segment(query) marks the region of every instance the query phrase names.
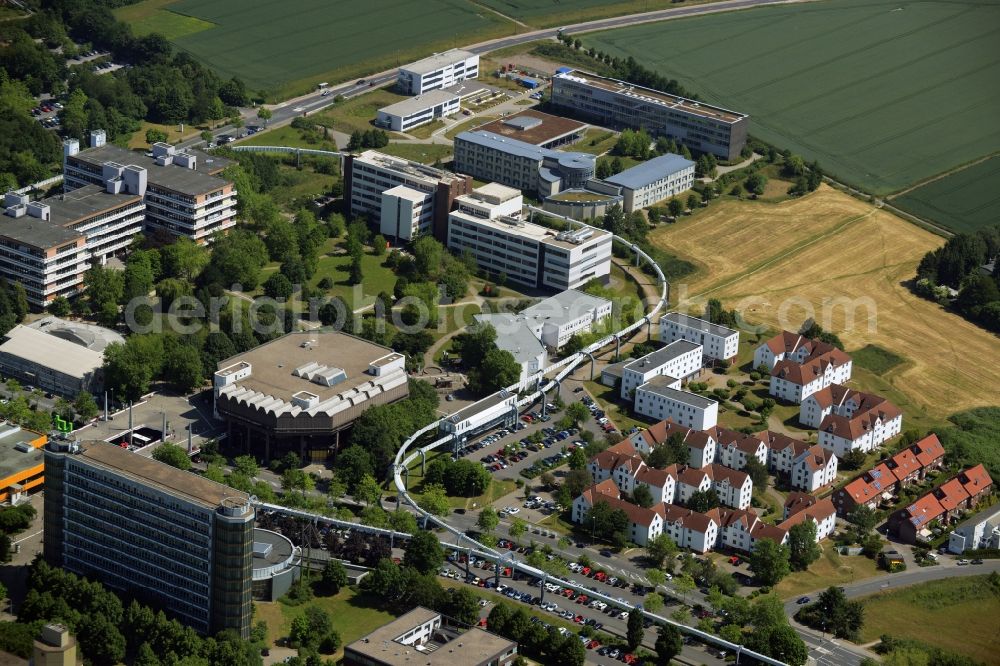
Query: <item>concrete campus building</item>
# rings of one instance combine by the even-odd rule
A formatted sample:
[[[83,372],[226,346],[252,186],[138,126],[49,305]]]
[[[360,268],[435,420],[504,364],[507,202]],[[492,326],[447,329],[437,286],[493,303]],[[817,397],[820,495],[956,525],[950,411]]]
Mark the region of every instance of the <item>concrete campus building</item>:
[[[532,145],[544,149],[555,149],[575,142],[583,137],[589,125],[575,120],[549,114],[533,109],[527,109],[483,124],[474,128],[475,131],[486,132]]]
[[[506,274],[511,281],[530,287],[543,287],[561,291],[578,288],[593,278],[606,279],[610,272],[612,236],[608,232],[590,227],[560,232],[519,219],[523,197],[518,190],[493,183],[479,188],[469,195],[455,199],[456,209],[448,216],[447,247],[456,252],[469,251],[482,269],[493,275]]]
[[[254,509],[247,494],[102,441],[74,442],[53,439],[45,448],[46,485],[44,513],[44,557],[51,565],[97,579],[109,587],[154,599],[166,612],[204,635],[230,628],[248,639],[252,621],[251,586]]]
[[[497,182],[527,192],[536,193],[539,197],[544,198],[569,189],[583,189],[594,176],[596,168],[596,156],[579,152],[568,152],[540,147],[524,141],[481,130],[461,132],[454,139],[454,168],[459,172],[468,174],[480,180]]]
[[[17,425],[0,422],[0,502],[10,502],[12,506],[18,504],[30,491],[42,487],[44,480],[44,456],[42,449],[47,441],[47,435],[24,429]]]
[[[634,410],[638,414],[658,420],[669,419],[680,425],[697,430],[707,430],[716,426],[718,417],[718,403],[717,401],[680,389],[680,380],[669,376],[659,375],[636,388],[634,394]]]
[[[77,140],[71,139],[64,142],[64,191],[69,191],[91,184],[116,192],[129,183],[128,173],[142,169],[141,195],[145,204],[145,231],[150,234],[165,233],[174,236],[184,236],[202,244],[210,242],[213,235],[235,227],[237,193],[232,182],[218,175],[234,161],[195,150],[179,151],[168,143],[155,143],[148,154],[137,153],[106,143],[104,130],[95,130],[90,133],[90,147],[82,151]]]
[[[626,212],[630,213],[644,208],[679,194],[691,188],[693,184],[695,163],[679,155],[668,153],[651,159],[605,179],[604,182],[620,187],[624,198],[623,207]]]
[[[124,343],[124,338],[114,331],[94,325],[62,320],[51,315],[26,325],[17,325],[7,333],[0,345],[0,370],[4,375],[16,378],[23,383],[70,398],[85,390],[97,395],[103,388],[102,366],[104,349],[113,342]]]
[[[89,185],[68,193],[33,202],[26,196],[8,192],[4,197],[4,217],[0,226],[0,276],[23,285],[29,304],[39,310],[58,296],[72,297],[82,290],[84,273],[93,265],[103,265],[107,259],[125,250],[132,241],[132,237],[141,232],[145,213],[144,197],[146,170],[136,167],[129,167],[120,180],[102,187]]]
[[[949,537],[948,550],[955,554],[961,554],[968,549],[993,548],[1000,548],[1000,506],[995,505],[977,513],[956,526],[954,530]]]
[[[229,442],[267,462],[288,452],[295,452],[306,462],[324,461],[339,448],[341,432],[349,428],[368,408],[401,400],[409,396],[404,356],[386,347],[340,332],[309,331],[291,333],[220,362],[213,378],[216,414],[226,421]]]
[[[401,94],[412,95],[421,95],[430,91],[445,88],[468,79],[477,79],[479,72],[479,56],[464,50],[452,49],[400,67],[398,71],[396,87]]]
[[[749,120],[747,115],[625,82],[581,71],[556,73],[551,80],[551,103],[553,107],[583,118],[591,119],[600,124],[615,127],[643,128],[655,136],[666,136],[680,140],[691,149],[716,155],[724,160],[738,160],[746,142]]]
[[[459,196],[473,191],[472,178],[410,161],[368,150],[358,155],[347,155],[344,159],[344,200],[350,216],[366,215],[379,221],[380,232],[388,238],[409,241],[419,234],[431,233],[442,242],[447,238],[448,215],[454,201]]]
[[[668,344],[681,339],[689,341],[702,346],[705,358],[715,361],[732,361],[738,353],[739,343],[739,332],[735,330],[694,317],[676,312],[671,312],[664,315],[660,321],[660,341]]]
[[[444,90],[436,89],[379,109],[376,118],[376,125],[400,132],[405,132],[416,127],[429,123],[437,119],[456,114],[460,111],[460,97]]]
[[[626,362],[621,368],[621,378],[622,382],[620,395],[622,399],[631,400],[633,391],[641,385],[646,383],[658,376],[665,375],[677,380],[685,380],[701,372],[703,350],[701,345],[685,340],[677,340],[638,359]]]
[[[419,606],[344,648],[344,666],[408,666],[419,662],[423,666],[511,666],[517,657],[517,643],[475,627],[470,629],[449,626],[440,613]]]

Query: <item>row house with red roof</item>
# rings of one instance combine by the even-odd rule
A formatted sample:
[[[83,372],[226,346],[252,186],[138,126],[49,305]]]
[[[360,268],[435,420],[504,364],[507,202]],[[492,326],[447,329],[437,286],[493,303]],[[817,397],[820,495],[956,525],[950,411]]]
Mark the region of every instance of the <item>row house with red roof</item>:
[[[772,473],[781,476],[794,488],[812,493],[835,481],[838,465],[837,456],[817,444],[810,444],[783,434],[768,430],[757,433],[756,437],[763,441],[768,451],[767,464]]]
[[[846,516],[857,506],[862,505],[874,510],[883,500],[888,501],[902,488],[924,479],[929,471],[943,467],[945,451],[936,434],[931,434],[881,462],[874,468],[860,475],[833,493],[833,500],[839,515]]]
[[[677,480],[676,501],[680,503],[686,503],[695,492],[713,490],[717,493],[721,504],[735,508],[744,509],[750,506],[752,494],[753,484],[748,474],[714,463],[701,468],[687,467],[677,472]]]
[[[859,408],[851,416],[832,414],[825,416],[818,432],[818,440],[820,445],[842,458],[852,451],[859,450],[868,453],[901,432],[902,426],[902,411],[892,403],[877,396],[865,394],[865,398],[859,402]]]
[[[910,505],[894,513],[889,520],[889,530],[906,543],[913,543],[930,535],[930,525],[936,521],[943,525],[948,525],[962,512],[973,508],[992,491],[992,479],[982,464],[961,472],[944,483],[921,497]]]
[[[755,351],[754,368],[765,367],[770,373],[769,394],[789,402],[800,403],[809,396],[833,384],[843,384],[851,378],[852,360],[845,352],[828,343],[785,331],[761,344]]]
[[[717,545],[719,534],[719,525],[717,517],[713,517],[712,512],[705,514],[671,504],[663,505],[664,517],[663,532],[669,535],[679,547],[686,548],[698,553],[704,553],[714,549]]]
[[[762,464],[767,465],[768,448],[761,438],[755,436],[717,426],[708,430],[707,434],[715,440],[716,446],[714,462],[739,470],[744,469],[750,459],[755,459]]]
[[[644,485],[650,490],[654,503],[663,502],[674,502],[677,466],[673,465],[662,470],[649,467],[629,440],[624,440],[595,456],[587,464],[592,479],[596,484],[610,478],[622,492],[633,496],[638,485]]]
[[[654,504],[652,508],[644,508],[622,499],[618,487],[610,478],[590,487],[574,500],[572,507],[572,519],[574,523],[584,524],[592,508],[598,504],[605,503],[624,512],[629,519],[629,539],[642,547],[664,531],[665,507],[672,505]]]

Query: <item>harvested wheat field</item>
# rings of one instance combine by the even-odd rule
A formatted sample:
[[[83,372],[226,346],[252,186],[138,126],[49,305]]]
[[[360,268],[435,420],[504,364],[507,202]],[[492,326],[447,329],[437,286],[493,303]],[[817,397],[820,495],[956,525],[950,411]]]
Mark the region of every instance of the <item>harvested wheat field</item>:
[[[795,330],[807,316],[839,335],[849,351],[873,343],[905,357],[907,361],[880,378],[870,373],[863,388],[880,389],[906,411],[918,409],[937,420],[959,410],[991,403],[988,388],[1000,382],[1000,368],[986,360],[996,356],[998,338],[931,303],[915,296],[902,284],[912,278],[921,255],[943,243],[942,239],[873,206],[825,186],[807,197],[775,204],[732,200],[718,202],[690,218],[652,233],[654,243],[697,264],[699,271],[671,289],[683,308],[697,308],[706,298],[719,298],[725,307],[740,310],[747,321]]]

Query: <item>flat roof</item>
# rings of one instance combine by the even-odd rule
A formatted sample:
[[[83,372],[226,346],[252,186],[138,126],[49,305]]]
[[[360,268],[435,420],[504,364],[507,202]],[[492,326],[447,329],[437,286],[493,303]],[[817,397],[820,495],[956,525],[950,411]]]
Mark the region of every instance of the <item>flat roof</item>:
[[[451,49],[400,67],[399,70],[421,74],[427,74],[452,64],[477,56],[469,51],[458,49]]]
[[[218,362],[217,371],[239,363],[249,363],[252,367],[250,376],[234,384],[289,403],[293,395],[304,390],[316,394],[321,402],[364,384],[377,381],[378,377],[366,373],[371,363],[395,352],[391,349],[345,333],[328,331],[307,331],[290,333],[243,353]],[[296,369],[312,363],[343,370],[347,378],[330,386],[325,386],[293,374]]]
[[[535,359],[544,352],[544,347],[521,316],[507,313],[494,313],[492,314],[478,314],[473,317],[478,322],[492,324],[497,331],[496,344],[498,348],[509,352],[520,365]]]
[[[450,627],[445,630],[451,640],[441,643],[432,638],[422,650],[416,645],[405,645],[396,641],[411,630],[432,621],[442,615],[419,606],[409,612],[375,630],[366,636],[346,646],[346,650],[359,654],[376,663],[404,666],[477,666],[516,647],[516,643],[478,628],[473,628],[461,633]]]
[[[463,99],[487,92],[494,93],[500,92],[499,88],[484,83],[475,79],[467,79],[442,89]]]
[[[405,185],[399,185],[383,191],[383,195],[389,195],[414,202],[419,202],[424,200],[432,195],[409,187]]]
[[[87,323],[68,321],[49,315],[26,325],[30,328],[42,331],[48,334],[98,352],[103,352],[106,347],[113,342],[124,343],[124,337],[110,329]]]
[[[373,150],[366,150],[354,157],[353,162],[367,163],[378,167],[403,173],[416,178],[423,178],[432,181],[446,181],[457,176],[454,173],[441,169],[389,155]]]
[[[748,115],[649,88],[616,79],[605,77],[581,70],[574,70],[569,72],[556,73],[553,78],[572,80],[617,94],[634,98],[692,114],[729,123],[734,123],[747,118]]]
[[[0,237],[4,237],[26,246],[46,250],[77,241],[85,238],[85,235],[63,227],[56,223],[39,219],[26,214],[19,218],[13,218],[5,215],[0,218]]]
[[[294,547],[291,541],[286,537],[276,532],[255,527],[253,531],[253,541],[255,546],[252,559],[252,569],[263,569],[285,561],[292,555]],[[270,547],[265,554],[256,547],[257,544],[262,544]]]
[[[144,152],[131,151],[112,144],[106,144],[100,147],[83,149],[74,157],[99,167],[108,161],[124,165],[136,165],[147,169],[147,182],[181,193],[189,195],[203,194],[221,188],[230,182],[213,174],[218,173],[230,165],[235,164],[234,160],[191,149],[176,151],[192,154],[196,157],[198,169],[192,170],[173,164],[162,166],[156,164],[155,159]]]
[[[450,215],[456,216],[465,221],[485,226],[495,230],[563,248],[571,249],[605,236],[610,236],[610,232],[594,228],[592,235],[581,244],[576,244],[566,240],[557,240],[558,231],[519,219],[502,217],[494,218],[482,218],[460,211],[452,211]]]
[[[474,129],[513,138],[535,145],[541,145],[585,129],[589,126],[585,123],[529,109],[484,124]]]
[[[405,99],[391,105],[379,109],[380,113],[407,117],[447,102],[457,101],[461,98],[454,94],[440,89]]]
[[[585,292],[574,289],[568,289],[545,299],[523,310],[520,314],[525,317],[558,325],[575,320],[592,310],[610,303],[607,299],[593,296]]]
[[[644,367],[659,367],[686,353],[690,352],[702,346],[686,340],[677,340],[665,346],[627,364],[624,368],[639,372]]]
[[[212,481],[198,474],[181,470],[161,462],[110,443],[96,440],[81,442],[79,455],[91,463],[104,468],[110,471],[123,474],[150,486],[208,508],[215,509],[226,500],[232,500],[239,504],[249,505],[249,495],[220,483]]]
[[[490,408],[510,400],[514,396],[505,390],[501,390],[455,412],[444,418],[453,423],[458,423],[470,419],[477,414]]]
[[[669,384],[676,382],[675,378],[663,376],[659,376],[639,386],[637,390],[641,390],[658,395],[662,396],[668,399],[702,409],[705,409],[718,402],[696,394],[678,389],[670,388]]]
[[[714,335],[722,337],[726,337],[738,333],[733,329],[713,323],[706,320],[676,312],[672,312],[664,315],[662,319],[666,321]]]
[[[477,130],[462,132],[455,137],[455,141],[464,141],[515,156],[522,157],[540,162],[546,158],[556,159],[560,164],[578,168],[596,163],[596,156],[587,153],[566,151],[544,148],[521,140],[517,138],[509,137],[487,131]]]
[[[7,333],[3,342],[0,346],[0,355],[9,355],[75,378],[82,378],[100,369],[103,364],[103,353],[31,327],[21,325],[17,325]]]
[[[659,180],[689,168],[693,168],[696,163],[676,154],[668,153],[651,159],[605,179],[606,182],[634,190],[639,189]]]
[[[27,452],[21,451],[16,448],[20,443],[29,445],[41,437],[43,442],[46,435],[23,429],[19,426],[5,422],[0,422],[0,479],[6,478],[38,466],[44,463],[44,454],[42,449],[32,446]]]

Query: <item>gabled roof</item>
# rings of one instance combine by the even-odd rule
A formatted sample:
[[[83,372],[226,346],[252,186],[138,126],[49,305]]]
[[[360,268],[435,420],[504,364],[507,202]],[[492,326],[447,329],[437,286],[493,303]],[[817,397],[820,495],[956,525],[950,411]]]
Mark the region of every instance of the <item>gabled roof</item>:
[[[957,478],[959,479],[963,487],[970,496],[974,496],[988,488],[992,485],[992,480],[982,463],[975,466],[960,473]]]
[[[933,433],[920,440],[910,447],[914,452],[919,462],[925,467],[935,463],[943,457],[945,452],[941,443],[936,434]]]
[[[587,502],[593,506],[596,501],[604,501],[609,498],[616,499],[620,498],[620,492],[618,487],[613,480],[607,479],[584,490],[581,495]]]
[[[816,392],[806,398],[806,400],[814,400],[823,409],[842,405],[846,402],[853,392],[851,388],[838,384],[831,384],[831,385]]]
[[[843,439],[854,441],[861,437],[867,432],[874,429],[878,421],[886,423],[900,416],[902,412],[897,406],[882,397],[858,392],[851,392],[849,398],[856,401],[858,408],[850,418],[835,414],[830,414],[825,417],[820,425],[820,429]]]
[[[904,516],[915,528],[919,529],[944,514],[945,510],[937,499],[930,493],[920,498],[904,510]]]
[[[661,435],[658,439],[658,443],[665,443],[673,433],[682,433],[684,444],[691,448],[703,449],[715,441],[709,431],[698,431],[678,424],[669,419],[660,422],[652,426],[650,430],[643,432],[652,432],[653,427],[657,429],[656,435]]]
[[[969,498],[969,494],[959,479],[956,477],[950,479],[932,492],[933,496],[937,499],[941,506],[947,511],[951,511],[957,508],[965,501]]]
[[[816,444],[809,447],[794,457],[794,462],[803,464],[811,471],[824,470],[835,457],[833,453],[819,445]]]
[[[886,463],[889,468],[897,479],[901,481],[914,474],[920,471],[923,467],[917,458],[912,449],[908,448],[899,452],[890,458]]]
[[[769,449],[780,452],[791,447],[793,458],[810,448],[808,443],[790,437],[782,433],[768,430],[756,433],[756,437],[762,440]]]
[[[798,491],[791,491],[788,495],[784,504],[784,509],[790,516],[799,511],[816,503],[817,499],[812,495]]]
[[[799,364],[794,361],[785,359],[776,363],[771,373],[771,377],[776,377],[797,385],[804,385],[825,374],[827,368],[845,365],[851,361],[850,356],[837,348],[821,343],[817,343],[817,352],[823,344],[830,348],[818,353],[814,352]]]
[[[764,343],[775,355],[786,353],[790,354],[795,352],[801,345],[808,344],[812,341],[798,334],[784,330]]]
[[[662,488],[666,485],[669,479],[674,479],[676,482],[678,466],[673,464],[662,470],[653,468],[644,465],[635,476],[636,481],[657,487]]]
[[[756,540],[765,539],[769,539],[774,541],[779,544],[783,542],[787,536],[787,530],[779,526],[772,525],[759,521],[752,526],[750,531],[751,537]]]
[[[708,464],[702,471],[708,474],[709,478],[716,482],[728,481],[730,485],[739,488],[743,486],[750,477],[747,473],[724,466],[716,463]]]
[[[611,470],[616,469],[624,459],[635,457],[639,454],[628,440],[624,440],[595,455],[589,462],[596,465],[598,469]]]
[[[712,477],[707,473],[705,468],[700,468],[684,467],[677,475],[678,482],[694,487],[699,487],[707,477],[711,481]]]
[[[708,512],[716,521],[720,527],[728,528],[738,524],[742,526],[743,531],[749,532],[759,520],[758,516],[751,511],[720,506]]]
[[[711,513],[707,514],[701,513],[672,504],[662,504],[664,518],[665,522],[678,523],[683,527],[701,533],[706,533],[713,522],[718,526],[718,520]]]
[[[782,529],[787,530],[796,524],[800,523],[807,519],[811,519],[818,523],[823,521],[836,514],[836,510],[830,498],[825,498],[809,506],[805,507],[789,516],[790,517],[777,526]]]
[[[737,431],[724,428],[719,426],[716,426],[705,431],[712,436],[720,447],[726,447],[733,446],[738,450],[750,455],[755,455],[764,442],[758,437]]]

